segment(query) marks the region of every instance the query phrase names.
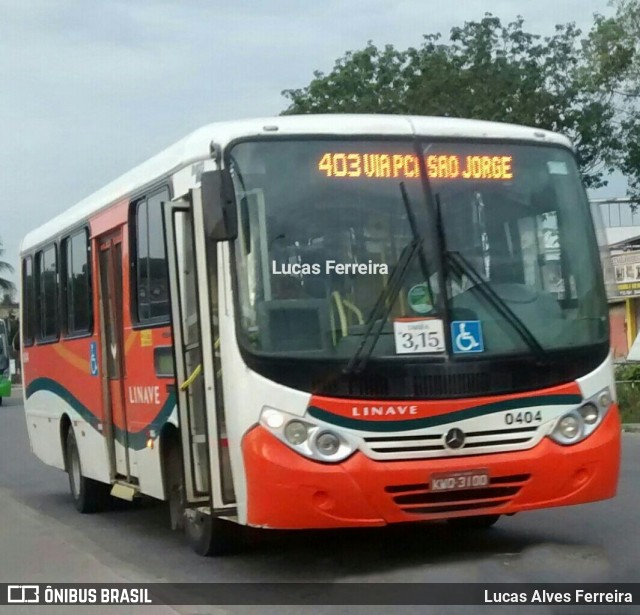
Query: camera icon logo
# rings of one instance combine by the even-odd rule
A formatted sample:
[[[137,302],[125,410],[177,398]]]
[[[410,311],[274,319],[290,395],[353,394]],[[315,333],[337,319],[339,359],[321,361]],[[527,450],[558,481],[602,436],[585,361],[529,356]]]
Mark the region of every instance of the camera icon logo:
[[[8,603],[13,604],[39,603],[39,585],[8,585]]]

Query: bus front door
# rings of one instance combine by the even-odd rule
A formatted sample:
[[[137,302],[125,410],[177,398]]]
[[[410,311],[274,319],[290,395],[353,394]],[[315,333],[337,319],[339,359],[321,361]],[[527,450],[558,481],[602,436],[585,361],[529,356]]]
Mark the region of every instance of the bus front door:
[[[128,448],[128,430],[124,399],[124,386],[123,382],[124,366],[122,315],[123,311],[122,250],[122,230],[98,238],[99,296],[100,300],[99,304],[101,328],[100,335],[102,342],[102,364],[106,367],[102,370],[104,418],[103,428],[107,443],[112,479],[123,478],[129,481],[131,477]]]
[[[220,459],[218,426],[216,419],[216,406],[212,328],[205,241],[204,234],[194,233],[194,216],[200,215],[200,190],[191,191],[191,199],[163,203],[164,228],[167,251],[174,351],[175,355],[176,391],[184,470],[184,498],[186,507],[210,506],[214,512],[222,509],[222,497],[219,477]]]

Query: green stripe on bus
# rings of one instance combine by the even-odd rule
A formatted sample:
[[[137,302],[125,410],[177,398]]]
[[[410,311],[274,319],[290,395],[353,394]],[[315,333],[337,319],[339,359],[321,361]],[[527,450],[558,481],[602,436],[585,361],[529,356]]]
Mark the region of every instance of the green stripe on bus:
[[[439,426],[504,411],[543,406],[566,405],[576,405],[582,402],[582,396],[575,394],[560,394],[512,399],[486,404],[435,416],[422,418],[379,421],[340,416],[315,406],[310,406],[307,411],[311,417],[345,428],[375,432],[384,432],[407,431]]]
[[[26,395],[27,399],[39,391],[46,391],[54,394],[74,409],[84,421],[97,431],[101,421],[65,387],[53,379],[42,377],[33,380],[26,388]],[[175,395],[172,391],[152,422],[139,431],[135,432],[129,432],[114,426],[114,434],[117,441],[124,446],[128,445],[129,449],[140,450],[145,449],[149,430],[154,430],[158,433],[170,415],[176,404]]]

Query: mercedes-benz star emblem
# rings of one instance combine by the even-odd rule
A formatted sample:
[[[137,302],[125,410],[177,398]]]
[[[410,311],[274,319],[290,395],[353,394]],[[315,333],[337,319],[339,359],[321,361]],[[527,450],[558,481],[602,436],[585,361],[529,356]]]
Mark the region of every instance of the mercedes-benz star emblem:
[[[453,449],[460,449],[464,445],[465,441],[465,436],[464,432],[460,429],[456,428],[452,428],[446,433],[445,438],[445,444],[448,448]]]

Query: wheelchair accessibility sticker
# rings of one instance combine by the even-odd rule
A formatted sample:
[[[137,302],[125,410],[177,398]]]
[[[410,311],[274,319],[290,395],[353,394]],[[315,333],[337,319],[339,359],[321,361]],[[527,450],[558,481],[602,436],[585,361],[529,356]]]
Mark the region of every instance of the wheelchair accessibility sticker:
[[[98,376],[98,367],[97,346],[97,342],[90,342],[90,372],[92,376]]]
[[[481,321],[452,321],[451,326],[452,343],[454,353],[461,353],[484,352],[484,346],[481,325]]]

